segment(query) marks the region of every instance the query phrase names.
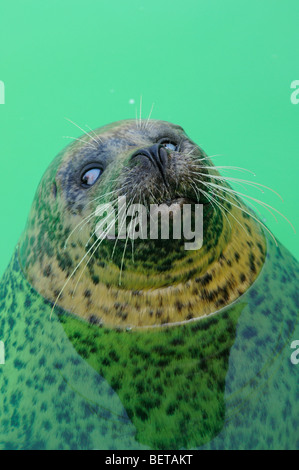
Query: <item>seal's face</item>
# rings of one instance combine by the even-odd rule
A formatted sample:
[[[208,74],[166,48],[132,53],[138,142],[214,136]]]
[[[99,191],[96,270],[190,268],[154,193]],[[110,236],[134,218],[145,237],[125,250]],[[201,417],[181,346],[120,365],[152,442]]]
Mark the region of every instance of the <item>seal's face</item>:
[[[181,127],[161,121],[139,121],[129,120],[112,124],[91,132],[71,145],[53,161],[40,184],[20,247],[20,259],[27,278],[42,295],[66,309],[91,321],[124,326],[142,326],[184,321],[210,313],[230,303],[243,293],[255,279],[263,263],[265,251],[264,238],[255,220],[251,218],[247,209],[240,212],[241,202],[224,189],[229,188],[203,151],[189,139]],[[110,204],[115,208],[119,197],[125,197],[128,204],[141,203],[148,208],[152,204],[179,205],[199,203],[203,205],[203,245],[200,250],[190,252],[184,249],[184,240],[161,240],[141,239],[132,241],[132,250],[128,248],[128,238],[112,240],[97,239],[98,205]]]
[[[190,140],[181,127],[160,121],[141,122],[129,121],[124,121],[103,128],[88,135],[86,139],[86,145],[82,145],[81,141],[69,147],[70,152],[66,152],[57,170],[55,181],[59,192],[64,198],[67,204],[68,213],[74,215],[78,214],[89,205],[99,202],[101,197],[107,201],[114,199],[111,195],[126,195],[128,199],[134,201],[141,200],[147,204],[169,202],[179,199],[184,198],[198,202],[199,196],[199,190],[195,191],[195,165],[200,159],[205,157],[204,152]],[[202,191],[202,201],[207,202],[204,196]]]

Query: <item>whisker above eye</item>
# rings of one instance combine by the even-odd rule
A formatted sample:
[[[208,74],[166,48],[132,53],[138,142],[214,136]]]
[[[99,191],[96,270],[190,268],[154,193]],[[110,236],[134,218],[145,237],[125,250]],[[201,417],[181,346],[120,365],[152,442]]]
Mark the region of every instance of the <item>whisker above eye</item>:
[[[234,170],[238,171],[251,173],[252,175],[256,176],[256,173],[251,170],[245,168],[234,166],[214,166],[212,167],[206,167],[206,168],[218,170],[218,169],[229,170]]]
[[[89,133],[84,130],[84,129],[74,122],[68,118],[65,117],[65,119],[74,125],[78,128],[85,134],[88,136],[98,145],[98,143],[96,139]]]
[[[146,123],[145,128],[148,126],[152,113],[154,107],[154,103],[152,103],[151,109],[147,120]]]
[[[63,136],[63,138],[66,138],[82,142],[87,145],[87,146],[96,150],[97,149],[94,145],[94,144],[91,143],[86,141],[86,140],[70,136]]]
[[[91,131],[89,132],[92,132],[96,139],[97,143],[101,143],[103,142],[101,138],[96,134],[94,130],[90,128],[91,127],[86,124],[85,126]]]

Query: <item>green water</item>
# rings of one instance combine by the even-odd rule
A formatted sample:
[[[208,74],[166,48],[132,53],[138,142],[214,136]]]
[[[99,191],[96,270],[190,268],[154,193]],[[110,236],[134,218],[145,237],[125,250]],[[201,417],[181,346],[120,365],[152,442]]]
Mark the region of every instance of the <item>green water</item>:
[[[97,127],[116,120],[134,117],[142,96],[142,116],[147,117],[154,102],[152,118],[167,120],[182,125],[190,136],[211,155],[220,154],[215,161],[222,165],[235,165],[256,171],[255,180],[273,188],[283,195],[284,204],[269,190],[264,194],[249,187],[248,194],[272,205],[282,212],[298,227],[298,187],[297,180],[299,143],[298,138],[299,106],[291,103],[291,82],[299,78],[298,53],[298,24],[299,0],[255,0],[250,2],[226,0],[163,0],[117,0],[113,2],[104,0],[62,0],[1,2],[0,11],[0,79],[5,85],[5,104],[0,106],[0,147],[2,178],[0,201],[2,225],[0,252],[0,275],[5,270],[25,223],[37,184],[52,159],[69,141],[62,136],[79,137],[82,132],[63,118],[68,118],[83,126]],[[299,250],[296,236],[283,218],[278,217],[278,224],[268,212],[264,212],[268,225],[287,248],[298,258]],[[230,176],[248,177],[240,172]],[[246,192],[241,186],[235,185],[236,189]]]

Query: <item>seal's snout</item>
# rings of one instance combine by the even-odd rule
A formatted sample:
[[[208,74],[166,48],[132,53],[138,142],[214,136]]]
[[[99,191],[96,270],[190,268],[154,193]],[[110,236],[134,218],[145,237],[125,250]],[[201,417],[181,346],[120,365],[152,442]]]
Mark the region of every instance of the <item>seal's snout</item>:
[[[132,155],[131,159],[148,159],[151,163],[160,173],[163,179],[166,186],[167,186],[166,175],[166,171],[168,164],[168,155],[167,151],[163,145],[159,144],[155,144],[149,147],[140,149]]]

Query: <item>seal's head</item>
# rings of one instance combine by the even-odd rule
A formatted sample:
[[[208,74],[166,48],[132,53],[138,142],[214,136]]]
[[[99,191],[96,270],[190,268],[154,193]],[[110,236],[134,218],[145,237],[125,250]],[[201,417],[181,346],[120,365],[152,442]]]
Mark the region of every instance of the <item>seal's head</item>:
[[[38,188],[26,228],[19,245],[20,262],[28,280],[44,297],[68,311],[94,323],[123,327],[139,327],[183,322],[215,312],[237,299],[254,282],[265,259],[265,241],[258,219],[241,201],[200,147],[190,140],[181,127],[162,121],[143,121],[127,120],[111,124],[90,132],[60,153],[48,168]],[[197,250],[186,250],[184,238],[152,239],[140,232],[140,223],[130,224],[131,233],[139,233],[139,238],[121,236],[122,224],[118,224],[114,241],[99,235],[99,205],[115,211],[123,197],[128,205],[144,204],[151,219],[150,207],[160,208],[163,220],[169,206],[181,208],[188,204],[194,209],[194,204],[203,204],[203,241]],[[105,232],[114,227],[112,219],[106,218]],[[127,219],[120,219],[127,227]]]

